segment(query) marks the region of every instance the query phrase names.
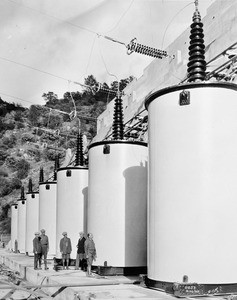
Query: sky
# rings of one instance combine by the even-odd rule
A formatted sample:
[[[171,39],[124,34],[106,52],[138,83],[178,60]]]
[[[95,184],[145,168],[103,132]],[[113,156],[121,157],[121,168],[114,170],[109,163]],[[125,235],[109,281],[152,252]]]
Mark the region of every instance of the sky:
[[[135,53],[128,56],[126,46],[134,37],[141,44],[163,50],[191,24],[194,10],[194,1],[173,0],[0,0],[0,96],[4,101],[18,103],[25,107],[35,104],[45,105],[42,95],[50,91],[62,98],[65,92],[82,91],[82,87],[76,83],[84,83],[84,78],[93,73],[98,82],[110,84],[112,81],[126,78],[131,75],[137,78],[141,77],[145,68],[149,65],[154,58]],[[199,0],[199,10],[203,18],[206,14],[206,10],[215,0]],[[105,37],[114,38],[117,42],[113,42]]]

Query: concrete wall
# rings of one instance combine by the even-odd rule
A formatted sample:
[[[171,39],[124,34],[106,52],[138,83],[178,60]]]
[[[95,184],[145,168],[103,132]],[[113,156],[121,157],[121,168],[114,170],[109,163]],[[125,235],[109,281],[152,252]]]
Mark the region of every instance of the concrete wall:
[[[165,87],[178,84],[186,77],[186,71],[187,69],[190,28],[187,28],[166,50],[170,56],[175,55],[175,58],[154,59],[150,65],[145,69],[143,74],[139,79],[135,80],[129,84],[124,91],[126,95],[123,96],[124,122],[126,122],[139,112],[144,109],[144,99],[151,93]],[[202,19],[204,26],[204,37],[206,49],[206,61],[209,61],[222,52],[237,41],[237,1],[233,0],[217,0],[207,9],[207,15]],[[98,141],[103,140],[106,135],[110,130],[113,118],[114,101],[111,101],[108,105],[107,109],[98,117],[97,124],[97,135],[94,139],[94,141]],[[190,16],[190,26],[192,21],[192,16]]]

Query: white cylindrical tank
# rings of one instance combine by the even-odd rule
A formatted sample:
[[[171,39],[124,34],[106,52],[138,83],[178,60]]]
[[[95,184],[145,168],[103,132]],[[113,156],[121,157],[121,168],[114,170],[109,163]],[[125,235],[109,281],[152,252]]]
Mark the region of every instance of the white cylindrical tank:
[[[36,192],[26,193],[26,200],[27,198],[26,205],[26,243],[25,248],[26,252],[29,256],[33,256],[34,255],[33,250],[33,240],[35,236],[34,233],[39,230],[39,193]]]
[[[94,235],[94,239],[97,251],[97,259],[95,264],[99,266],[125,267],[146,267],[147,263],[146,259],[147,249],[147,144],[142,142],[122,141],[103,141],[89,145],[89,175],[88,198],[88,231]]]
[[[224,283],[236,283],[237,279],[236,275],[237,263],[236,257],[237,249],[236,231],[237,225],[236,215],[237,211],[237,133],[237,85],[228,83],[204,83],[185,84],[164,89],[154,93],[145,101],[149,119],[149,196],[148,219],[148,279],[159,282],[182,282],[184,275],[188,276],[189,282],[195,282],[203,284]]]
[[[21,253],[25,253],[25,243],[26,225],[26,199],[19,199],[17,200],[18,206],[18,210],[17,208],[18,213],[17,222],[17,235],[18,247],[18,251]]]
[[[43,182],[39,184],[39,230],[44,229],[46,230],[45,234],[48,236],[49,240],[49,247],[48,258],[52,258],[56,256],[56,217],[57,195],[57,184],[56,180],[51,182]]]
[[[17,203],[13,203],[11,206],[11,250],[13,251],[17,251],[17,246],[18,240],[17,242],[18,236],[17,238],[18,218],[18,205]]]
[[[76,258],[77,249],[76,247],[79,237],[79,231],[87,232],[87,213],[86,209],[87,209],[88,172],[88,168],[82,167],[76,167],[71,167],[59,168],[57,171],[57,215],[56,238],[56,256],[61,257],[59,246],[60,241],[62,237],[62,232],[66,231],[67,232],[72,244],[72,249],[71,258],[74,259]]]

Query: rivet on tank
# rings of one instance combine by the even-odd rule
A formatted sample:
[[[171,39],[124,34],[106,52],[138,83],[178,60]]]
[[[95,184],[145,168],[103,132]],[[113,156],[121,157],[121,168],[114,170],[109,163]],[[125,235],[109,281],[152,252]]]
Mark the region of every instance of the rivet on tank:
[[[71,260],[76,260],[77,250],[76,246],[79,238],[79,232],[84,232],[86,235],[87,229],[87,212],[88,178],[88,169],[85,157],[83,151],[83,135],[78,132],[77,139],[77,145],[75,153],[75,159],[72,165],[59,168],[57,171],[57,221],[56,232],[57,258],[61,258],[61,255],[59,247],[63,232],[67,232],[72,244]]]
[[[24,191],[24,187],[22,185],[21,190],[21,194],[20,199],[17,200],[18,205],[17,206],[18,215],[17,220],[17,239],[18,247],[17,245],[18,251],[18,252],[26,254],[25,253],[25,249],[26,231],[26,200]]]
[[[57,170],[59,163],[59,158],[56,154],[55,160],[54,173],[52,180],[44,181],[44,172],[43,168],[40,169],[39,184],[39,230],[43,229],[47,232],[44,233],[48,236],[49,242],[49,247],[48,258],[53,258],[56,254],[56,217],[57,195]]]
[[[159,90],[150,95],[146,100],[145,105],[148,111],[149,121],[149,170],[148,243],[148,272],[146,282],[147,286],[174,294],[179,297],[216,294],[227,294],[237,290],[237,279],[236,274],[237,262],[236,258],[237,248],[236,236],[237,220],[236,216],[237,206],[237,190],[236,186],[237,172],[237,157],[236,153],[237,145],[237,87],[235,83],[216,81],[205,81],[206,75],[205,49],[204,42],[203,26],[198,8],[198,1],[195,1],[195,9],[191,28],[187,82]]]
[[[34,256],[33,251],[32,241],[34,237],[34,233],[39,230],[39,192],[33,192],[33,185],[32,180],[33,179],[29,178],[28,187],[28,191],[26,194],[26,200],[27,198],[26,205],[26,244],[25,246],[26,254],[30,256]]]
[[[104,275],[133,274],[138,274],[146,272],[147,262],[147,161],[147,144],[140,141],[130,141],[124,139],[123,109],[121,95],[118,88],[118,92],[115,99],[112,129],[112,139],[93,143],[89,145],[89,178],[88,211],[88,231],[93,234],[97,252],[97,258],[95,263],[99,274]]]

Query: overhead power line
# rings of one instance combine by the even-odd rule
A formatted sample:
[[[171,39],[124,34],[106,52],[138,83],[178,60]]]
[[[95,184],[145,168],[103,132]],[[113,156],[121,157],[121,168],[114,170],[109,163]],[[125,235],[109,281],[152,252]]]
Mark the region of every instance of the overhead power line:
[[[12,0],[8,0],[8,1],[20,6],[22,6],[33,11],[54,19],[59,22],[63,22],[78,28],[82,30],[84,30],[97,35],[98,37],[102,37],[113,42],[118,43],[124,45],[127,49],[127,54],[130,54],[134,52],[141,54],[147,55],[152,57],[161,59],[169,56],[170,57],[174,57],[169,55],[168,55],[166,51],[161,50],[137,43],[137,39],[135,38],[132,39],[129,44],[120,41],[106,35],[104,35],[95,31],[82,26],[78,25],[51,15],[32,8],[28,6],[18,3]],[[131,4],[131,6],[133,2],[132,0]]]

